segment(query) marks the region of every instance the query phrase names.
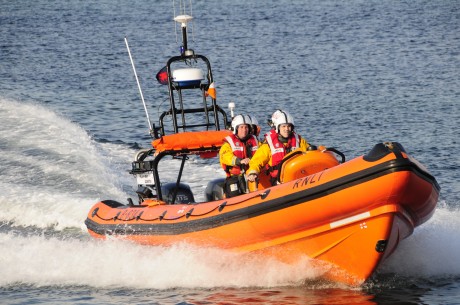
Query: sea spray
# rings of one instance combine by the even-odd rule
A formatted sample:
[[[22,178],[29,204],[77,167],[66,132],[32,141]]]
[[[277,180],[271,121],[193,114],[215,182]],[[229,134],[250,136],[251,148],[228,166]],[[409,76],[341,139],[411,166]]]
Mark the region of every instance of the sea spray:
[[[49,285],[63,286],[70,285],[87,285],[95,287],[120,287],[166,289],[179,287],[192,288],[236,287],[269,287],[299,285],[306,279],[313,279],[323,271],[314,268],[308,259],[302,260],[293,265],[288,265],[272,259],[252,254],[242,254],[224,250],[193,246],[183,243],[169,247],[143,246],[120,240],[109,240],[105,241],[45,236],[19,236],[9,231],[9,233],[0,233],[0,246],[4,249],[0,255],[3,265],[0,286],[16,283],[38,286]]]

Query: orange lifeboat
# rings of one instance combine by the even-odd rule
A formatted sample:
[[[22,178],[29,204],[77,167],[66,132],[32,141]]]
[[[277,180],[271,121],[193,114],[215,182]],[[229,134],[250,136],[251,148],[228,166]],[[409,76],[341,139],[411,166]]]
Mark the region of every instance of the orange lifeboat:
[[[96,238],[116,237],[148,245],[169,246],[181,241],[204,247],[215,247],[234,251],[258,253],[290,263],[308,256],[321,264],[326,263],[330,266],[324,276],[328,279],[358,286],[369,278],[380,264],[393,253],[401,240],[411,235],[414,229],[429,219],[435,210],[440,188],[434,177],[419,163],[407,154],[399,143],[379,143],[367,154],[346,162],[344,156],[337,150],[323,148],[310,150],[304,153],[294,152],[286,157],[278,178],[279,184],[273,187],[262,173],[258,184],[253,192],[230,198],[223,198],[222,180],[210,177],[204,202],[196,202],[191,188],[181,181],[185,164],[191,155],[209,158],[215,157],[223,143],[224,137],[230,133],[227,115],[217,104],[213,77],[209,61],[205,56],[196,54],[187,47],[187,23],[193,17],[181,14],[174,19],[181,24],[183,40],[180,56],[171,57],[157,75],[158,82],[168,86],[170,104],[168,109],[159,115],[159,127],[149,126],[153,138],[153,149],[142,150],[137,154],[130,173],[137,178],[139,202],[125,204],[112,200],[99,201],[89,211],[85,223],[90,234]],[[160,178],[159,164],[168,156],[182,161],[174,183],[164,183]],[[196,99],[189,103],[193,92],[197,92]],[[233,117],[234,102],[229,107]],[[342,156],[341,163],[336,159],[336,155]]]
[[[186,242],[200,246],[259,253],[291,263],[305,256],[330,263],[332,267],[325,274],[326,278],[352,285],[359,285],[371,276],[381,262],[393,253],[400,241],[412,234],[414,228],[428,220],[434,212],[440,189],[435,179],[397,143],[382,143],[376,145],[368,154],[340,164],[329,150],[324,149],[297,154],[287,160],[282,168],[280,176],[281,184],[265,188],[262,184],[257,191],[227,199],[223,198],[206,202],[194,202],[189,189],[174,183],[173,191],[175,200],[171,202],[171,193],[163,192],[150,197],[143,198],[139,205],[125,205],[112,200],[101,201],[92,207],[85,222],[92,237],[101,238],[114,236],[143,244],[168,246],[178,242]],[[163,154],[170,155],[201,154],[217,149],[218,143],[208,143],[207,147],[180,150],[163,146],[164,150],[157,155],[153,161],[134,163],[134,168],[147,168],[154,171]],[[216,140],[223,132],[216,132]],[[176,134],[174,144],[178,143]],[[211,139],[208,131],[207,140]]]

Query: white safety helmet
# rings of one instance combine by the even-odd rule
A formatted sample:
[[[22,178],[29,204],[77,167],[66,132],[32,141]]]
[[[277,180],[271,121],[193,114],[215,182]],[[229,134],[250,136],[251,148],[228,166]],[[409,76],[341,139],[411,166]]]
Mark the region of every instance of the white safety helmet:
[[[255,116],[247,115],[251,121],[251,124],[254,125],[258,125],[258,121]]]
[[[251,119],[248,115],[244,115],[238,114],[240,115],[236,115],[232,120],[231,126],[234,134],[237,135],[238,131],[238,126],[244,124],[248,125],[250,129],[252,123]]]
[[[260,134],[260,129],[258,121],[255,116],[248,115],[249,119],[250,117],[252,127],[252,131],[254,135],[258,136],[259,132]]]
[[[293,129],[294,129],[294,121],[292,117],[287,111],[281,110],[276,110],[273,114],[271,119],[273,126],[278,134],[279,132],[279,126],[282,124],[291,124]]]

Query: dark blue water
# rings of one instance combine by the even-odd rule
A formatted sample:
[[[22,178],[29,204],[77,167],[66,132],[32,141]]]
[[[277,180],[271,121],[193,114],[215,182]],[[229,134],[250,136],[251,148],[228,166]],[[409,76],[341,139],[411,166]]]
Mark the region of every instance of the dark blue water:
[[[127,172],[136,150],[150,145],[147,123],[123,39],[128,38],[152,121],[157,122],[158,114],[168,108],[167,89],[156,83],[155,76],[170,56],[178,54],[171,1],[0,1],[0,276],[0,304],[215,304],[460,304],[460,242],[457,236],[460,226],[460,159],[459,155],[460,85],[460,1],[277,1],[272,3],[232,0],[214,2],[193,1],[193,37],[188,45],[210,59],[217,88],[218,101],[225,109],[228,102],[236,102],[238,112],[253,112],[261,123],[278,107],[293,113],[297,131],[310,142],[338,148],[350,159],[367,152],[374,144],[384,141],[398,141],[436,177],[442,189],[439,205],[434,216],[403,243],[372,280],[362,288],[354,289],[318,282],[318,273],[307,264],[289,266],[255,257],[246,257],[211,249],[199,249],[182,244],[169,249],[138,246],[117,241],[97,242],[89,237],[83,222],[90,207],[99,200],[110,198],[125,201],[133,192],[134,181]],[[197,168],[188,181],[199,194],[204,188],[202,180],[222,174],[219,166],[197,161],[190,166]]]

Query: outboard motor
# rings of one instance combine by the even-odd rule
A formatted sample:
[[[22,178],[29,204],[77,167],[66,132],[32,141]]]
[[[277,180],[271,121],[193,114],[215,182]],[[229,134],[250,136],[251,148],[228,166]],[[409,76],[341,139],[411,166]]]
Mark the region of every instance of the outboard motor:
[[[205,195],[206,201],[211,201],[220,200],[224,198],[223,183],[224,185],[225,179],[226,178],[218,178],[208,182],[207,186],[205,190]]]
[[[163,200],[168,204],[189,204],[195,202],[194,197],[189,185],[182,183],[181,182],[177,188],[175,183],[166,183],[161,186],[162,196],[163,194]],[[175,195],[175,199],[172,203],[174,195]]]

